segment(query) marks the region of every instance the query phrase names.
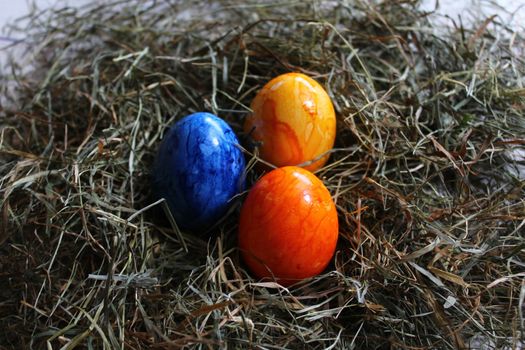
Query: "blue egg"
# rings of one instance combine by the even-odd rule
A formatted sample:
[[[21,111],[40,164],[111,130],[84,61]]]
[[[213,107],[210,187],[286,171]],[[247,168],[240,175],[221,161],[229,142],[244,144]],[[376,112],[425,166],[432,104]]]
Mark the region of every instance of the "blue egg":
[[[232,198],[244,189],[244,175],[245,161],[236,136],[233,131],[225,121],[210,113],[199,112],[190,115],[175,123],[168,131],[160,147],[154,166],[152,177],[153,192],[156,198],[165,198],[172,214],[180,227],[192,230],[205,228],[213,224],[225,214],[231,203]]]

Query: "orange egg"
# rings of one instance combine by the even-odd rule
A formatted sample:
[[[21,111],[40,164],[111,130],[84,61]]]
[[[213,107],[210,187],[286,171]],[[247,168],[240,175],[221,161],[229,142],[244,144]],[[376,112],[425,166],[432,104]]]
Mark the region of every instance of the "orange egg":
[[[335,140],[336,126],[335,112],[331,101],[328,95],[321,85],[306,75],[298,73],[288,73],[279,76],[270,81],[258,92],[251,105],[253,112],[247,119],[244,125],[244,131],[256,141],[262,142],[259,151],[262,159],[278,167],[290,165],[298,165],[315,159],[332,148]],[[322,167],[328,159],[329,155],[328,154],[303,168],[314,171]]]
[[[283,285],[288,285],[296,281],[317,275],[325,269],[334,254],[338,237],[338,219],[335,205],[328,190],[318,178],[308,171],[298,167],[289,166],[276,169],[263,176],[251,189],[241,209],[239,232],[239,247],[244,260],[249,269],[259,278],[274,278]]]

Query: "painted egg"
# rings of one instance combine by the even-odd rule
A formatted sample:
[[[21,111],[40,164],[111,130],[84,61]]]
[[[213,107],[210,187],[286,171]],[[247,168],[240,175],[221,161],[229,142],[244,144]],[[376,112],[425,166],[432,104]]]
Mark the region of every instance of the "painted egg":
[[[231,203],[232,198],[244,189],[244,176],[245,160],[237,138],[231,128],[221,119],[211,113],[194,113],[182,119],[173,125],[166,134],[158,152],[152,175],[153,194],[158,198],[165,198],[172,214],[180,227],[188,229],[195,229],[204,228],[214,223],[225,214]]]
[[[306,75],[298,73],[288,73],[279,76],[270,81],[258,92],[251,105],[253,111],[244,124],[244,131],[260,144],[259,151],[262,159],[278,167],[290,165],[296,165],[315,160],[317,161],[303,167],[313,172],[322,167],[328,159],[329,155],[325,153],[333,147],[336,131],[336,119],[333,105],[328,95],[321,85]],[[322,154],[326,154],[319,158]]]
[[[284,286],[299,280],[317,275],[325,269],[334,254],[338,237],[338,219],[335,205],[328,190],[318,178],[308,171],[298,167],[289,166],[276,169],[263,176],[251,189],[241,209],[239,232],[239,247],[244,260],[249,269],[259,278],[275,278]]]

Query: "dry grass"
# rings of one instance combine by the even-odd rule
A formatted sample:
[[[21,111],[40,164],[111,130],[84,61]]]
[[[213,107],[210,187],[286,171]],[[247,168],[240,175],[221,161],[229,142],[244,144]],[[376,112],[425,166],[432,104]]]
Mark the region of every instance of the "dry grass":
[[[181,348],[452,349],[468,347],[473,336],[498,349],[517,347],[524,334],[523,302],[525,298],[525,212],[524,161],[518,153],[525,145],[524,37],[493,18],[470,28],[460,26],[435,30],[415,1],[335,1],[322,5],[319,1],[245,2],[226,0],[188,4],[184,1],[134,1],[106,1],[106,5],[31,14],[23,27],[12,31],[26,38],[16,46],[25,53],[8,64],[2,76],[0,150],[0,348],[97,348],[164,349]],[[159,215],[161,204],[150,207],[148,175],[157,146],[167,126],[190,112],[205,110],[219,114],[238,132],[255,92],[270,78],[286,71],[303,71],[326,86],[335,104],[338,117],[337,145],[327,166],[317,173],[331,190],[339,210],[340,238],[335,260],[325,274],[287,289],[271,283],[258,283],[247,274],[236,250],[237,207],[208,233],[179,233]]]

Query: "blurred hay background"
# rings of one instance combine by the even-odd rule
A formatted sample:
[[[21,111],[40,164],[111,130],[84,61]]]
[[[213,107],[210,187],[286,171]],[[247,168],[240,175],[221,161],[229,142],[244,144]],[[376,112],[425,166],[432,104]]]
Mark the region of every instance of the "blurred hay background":
[[[24,53],[12,59],[1,75],[0,187],[0,348],[170,348],[454,349],[481,346],[510,349],[523,347],[525,283],[525,205],[524,36],[493,17],[466,27],[459,23],[436,30],[417,1],[298,1],[264,2],[213,1],[190,4],[183,1],[135,1],[116,1],[31,14],[22,28],[12,28],[11,34],[23,33],[24,40],[16,47]],[[208,233],[178,233],[149,202],[149,172],[158,145],[167,126],[190,112],[206,110],[219,114],[238,132],[255,93],[269,78],[291,70],[309,74],[327,88],[338,113],[337,145],[327,166],[318,172],[337,202],[341,227],[337,255],[325,274],[287,289],[271,283],[258,283],[247,274],[236,250],[237,212],[241,197],[227,217]],[[260,175],[250,171],[251,182]]]

